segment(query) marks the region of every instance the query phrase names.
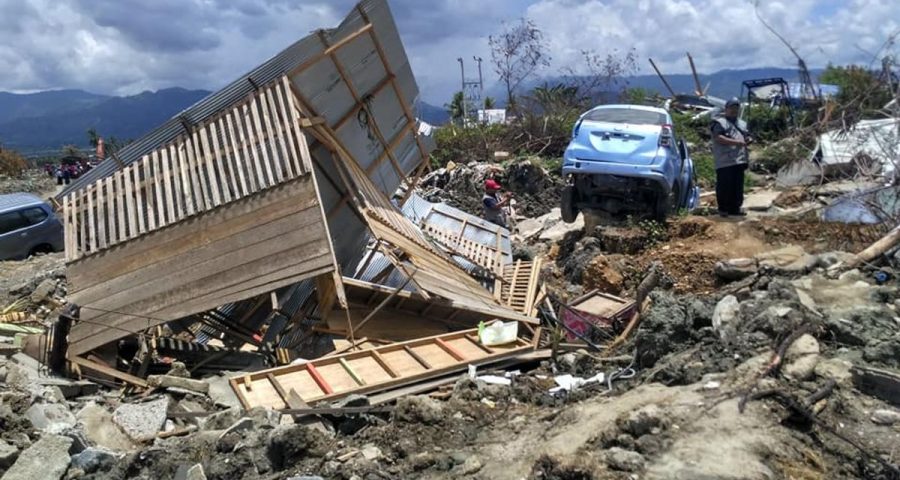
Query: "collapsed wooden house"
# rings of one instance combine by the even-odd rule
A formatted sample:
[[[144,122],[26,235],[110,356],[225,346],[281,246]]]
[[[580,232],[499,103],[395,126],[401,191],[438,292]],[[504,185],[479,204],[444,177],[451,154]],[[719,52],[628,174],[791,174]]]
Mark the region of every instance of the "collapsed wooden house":
[[[429,334],[458,330],[494,318],[536,323],[533,311],[514,307],[470,275],[459,258],[483,268],[502,281],[504,265],[512,260],[501,252],[502,232],[481,246],[462,235],[419,227],[395,206],[390,197],[404,181],[410,193],[426,167],[431,142],[419,135],[411,104],[418,94],[411,69],[385,0],[362,1],[339,27],[307,36],[240,79],[188,109],[98,166],[61,194],[66,232],[66,254],[71,301],[81,309],[68,335],[67,356],[81,366],[105,368],[84,356],[136,336],[145,352],[145,338],[159,336],[161,324],[199,344],[221,339],[220,349],[267,351],[287,363],[293,357],[278,350],[297,348],[314,331],[354,338],[366,324],[410,331],[410,326],[433,324]],[[386,285],[350,277],[361,270],[367,246],[384,260],[383,276],[402,279],[398,285]],[[197,348],[181,345],[196,356]]]

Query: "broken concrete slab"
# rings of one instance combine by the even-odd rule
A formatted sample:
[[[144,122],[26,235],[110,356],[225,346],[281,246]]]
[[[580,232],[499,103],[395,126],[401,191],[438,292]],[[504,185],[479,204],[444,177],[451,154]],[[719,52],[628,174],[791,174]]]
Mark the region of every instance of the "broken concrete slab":
[[[113,420],[132,439],[139,442],[147,441],[155,437],[162,428],[165,422],[169,399],[164,397],[150,402],[131,404],[123,404],[116,409],[113,415]]]
[[[202,464],[196,464],[187,470],[185,477],[185,480],[207,480]]]
[[[67,406],[56,403],[35,403],[26,410],[25,415],[36,429],[39,429],[47,433],[52,433],[59,434],[76,424],[76,419]]]
[[[539,239],[543,241],[557,242],[563,239],[568,233],[578,231],[583,229],[585,225],[584,216],[583,214],[579,214],[575,221],[571,224],[560,221],[547,228],[540,234]]]
[[[252,418],[246,417],[242,417],[237,421],[225,430],[218,436],[220,440],[226,436],[233,433],[237,433],[249,430],[254,428],[255,423]]]
[[[42,281],[32,292],[30,296],[31,303],[40,304],[49,298],[56,291],[57,285],[56,279],[49,278]]]
[[[209,386],[207,394],[217,406],[241,408],[243,407],[234,392],[229,382],[229,378],[234,374],[227,375],[215,375],[202,378]]]
[[[80,410],[75,415],[79,425],[81,425],[88,439],[96,446],[115,451],[127,451],[135,449],[136,446],[130,438],[121,430],[113,420],[113,414],[103,407],[95,403],[89,403]]]
[[[780,196],[781,192],[774,190],[758,190],[745,195],[743,206],[746,210],[753,211],[767,211],[771,209],[775,201]]]
[[[732,295],[728,295],[718,302],[713,312],[712,321],[713,328],[718,332],[721,339],[727,342],[732,338],[736,328],[736,324],[739,319],[740,313],[740,305],[736,297]]]
[[[59,480],[66,471],[70,463],[69,449],[73,441],[67,437],[51,434],[42,436],[39,440],[21,453],[15,462],[0,479],[1,480]]]
[[[210,386],[207,382],[200,380],[196,380],[180,376],[166,375],[150,375],[147,379],[147,383],[154,387],[163,388],[177,388],[205,394],[209,392]]]
[[[754,257],[758,263],[760,268],[769,268],[778,273],[787,275],[807,273],[815,267],[817,261],[816,257],[805,252],[802,247],[794,245],[790,245],[783,248],[759,254]]]

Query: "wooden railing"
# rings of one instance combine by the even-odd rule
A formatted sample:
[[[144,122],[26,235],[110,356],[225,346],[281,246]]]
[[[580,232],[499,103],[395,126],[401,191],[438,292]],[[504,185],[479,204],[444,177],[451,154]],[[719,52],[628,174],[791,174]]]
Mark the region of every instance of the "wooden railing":
[[[63,201],[67,261],[72,261],[157,230],[311,172],[311,161],[305,148],[306,138],[302,132],[295,98],[287,76],[260,90],[245,101],[219,114],[183,135],[111,175],[65,197]]]

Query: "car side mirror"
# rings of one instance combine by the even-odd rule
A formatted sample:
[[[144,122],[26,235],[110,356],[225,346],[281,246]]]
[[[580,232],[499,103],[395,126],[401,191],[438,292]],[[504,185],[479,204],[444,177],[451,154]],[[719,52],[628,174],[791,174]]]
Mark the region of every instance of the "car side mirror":
[[[683,160],[687,158],[687,153],[686,146],[683,140],[679,140],[678,143],[678,151],[680,156]]]

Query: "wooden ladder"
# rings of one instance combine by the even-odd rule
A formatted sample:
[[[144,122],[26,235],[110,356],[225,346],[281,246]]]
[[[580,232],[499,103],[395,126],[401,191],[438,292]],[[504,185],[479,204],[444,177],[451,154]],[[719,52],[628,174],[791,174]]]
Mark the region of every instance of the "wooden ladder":
[[[487,347],[480,343],[476,329],[472,329],[321,358],[301,364],[283,366],[231,378],[230,383],[245,409],[260,406],[275,409],[293,408],[293,404],[303,403],[308,405],[334,400],[344,396],[379,391],[440,376],[467,368],[469,364],[482,365],[534,349],[533,343],[520,338],[509,344]]]

